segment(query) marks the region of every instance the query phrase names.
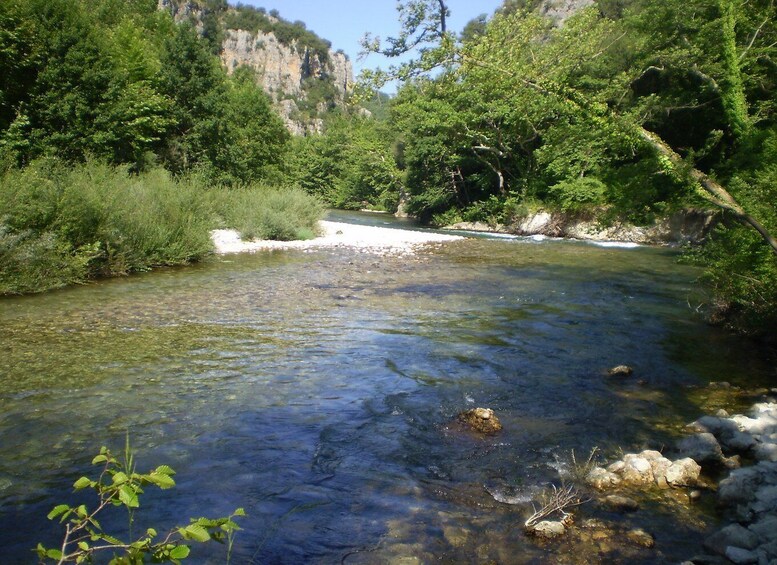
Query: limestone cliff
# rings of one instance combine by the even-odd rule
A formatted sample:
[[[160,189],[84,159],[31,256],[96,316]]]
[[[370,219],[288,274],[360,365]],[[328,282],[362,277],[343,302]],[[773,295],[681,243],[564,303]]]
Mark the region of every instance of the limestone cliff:
[[[314,47],[294,37],[279,37],[271,28],[278,27],[286,31],[299,24],[291,24],[273,15],[257,10],[252,15],[271,29],[241,29],[234,24],[236,11],[247,9],[229,7],[224,3],[212,2],[206,3],[202,0],[158,0],[158,9],[170,12],[176,22],[192,22],[202,34],[206,18],[216,18],[222,31],[223,42],[220,57],[228,73],[232,74],[239,66],[248,66],[256,72],[257,81],[271,97],[290,131],[296,134],[320,131],[322,126],[321,115],[326,109],[343,104],[354,82],[352,64],[345,53],[327,48],[329,43],[314,36]],[[313,34],[307,31],[308,38]]]
[[[252,32],[240,29],[228,29],[226,33],[221,58],[229,73],[244,65],[254,69],[265,91],[272,97],[291,131],[298,134],[320,129],[320,120],[313,117],[312,121],[300,120],[300,103],[308,100],[310,87],[317,82],[332,85],[333,101],[320,100],[316,102],[325,106],[329,103],[342,104],[353,84],[353,73],[351,61],[342,53],[330,51],[326,59],[309,48],[280,42],[274,33]]]
[[[558,25],[562,25],[564,21],[578,11],[595,3],[595,0],[543,0],[539,7],[539,12],[543,15],[547,16],[553,19]]]

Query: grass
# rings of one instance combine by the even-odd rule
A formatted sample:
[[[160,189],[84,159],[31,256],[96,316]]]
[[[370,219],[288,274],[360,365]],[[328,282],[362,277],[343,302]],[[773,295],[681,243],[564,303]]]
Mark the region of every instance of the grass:
[[[302,190],[296,188],[280,189],[254,185],[247,188],[215,191],[214,208],[219,211],[223,226],[237,230],[243,239],[271,239],[284,241],[315,238],[319,220],[323,215],[324,209],[320,202]]]
[[[188,264],[202,259],[213,252],[210,230],[217,227],[233,227],[245,236],[273,239],[312,238],[323,210],[318,201],[297,189],[280,190],[257,186],[237,190],[211,189],[197,176],[175,179],[162,169],[155,169],[138,175],[96,161],[70,168],[55,160],[43,159],[23,169],[9,169],[0,178],[0,294],[20,294],[43,291],[85,281],[93,277],[122,275],[161,266]]]

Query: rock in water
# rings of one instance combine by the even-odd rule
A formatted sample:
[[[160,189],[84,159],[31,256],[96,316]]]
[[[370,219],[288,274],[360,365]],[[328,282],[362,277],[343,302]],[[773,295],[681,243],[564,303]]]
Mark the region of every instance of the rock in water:
[[[492,409],[478,407],[464,412],[459,415],[459,419],[476,431],[487,434],[494,433],[502,429],[502,425]]]
[[[550,521],[544,520],[528,528],[527,532],[538,537],[546,539],[550,539],[562,536],[566,531],[566,527],[561,521]]]
[[[607,373],[611,376],[620,376],[625,377],[629,376],[633,373],[633,369],[629,366],[625,365],[620,365],[610,369]]]
[[[627,538],[634,543],[638,545],[646,548],[650,548],[654,547],[655,543],[653,536],[645,531],[641,529],[634,529],[627,532]]]

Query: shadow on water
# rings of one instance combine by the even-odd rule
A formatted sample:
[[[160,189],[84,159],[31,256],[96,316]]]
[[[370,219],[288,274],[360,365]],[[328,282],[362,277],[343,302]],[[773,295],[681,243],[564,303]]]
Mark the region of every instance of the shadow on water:
[[[52,506],[68,498],[73,480],[89,470],[89,460],[102,444],[121,446],[128,429],[142,468],[167,463],[178,471],[176,490],[148,493],[136,528],[172,526],[198,514],[221,515],[243,505],[249,514],[236,541],[236,563],[384,563],[414,557],[421,561],[528,563],[646,563],[679,561],[691,554],[717,518],[710,508],[646,501],[638,514],[617,516],[591,503],[580,512],[625,527],[644,527],[656,536],[654,550],[578,535],[544,545],[523,536],[520,526],[537,491],[559,477],[559,462],[598,446],[605,455],[669,445],[684,423],[698,416],[706,381],[766,382],[772,370],[738,340],[692,320],[686,304],[696,272],[676,264],[672,251],[603,249],[579,243],[465,240],[406,257],[379,257],[342,250],[233,256],[185,270],[163,271],[40,296],[0,301],[0,554],[4,563],[27,563],[37,541],[55,543],[59,530],[44,518]],[[494,437],[475,436],[455,423],[458,411],[487,405],[498,412],[505,429]],[[636,367],[634,379],[615,383],[605,369],[622,362]],[[220,562],[222,549],[202,547],[199,559]],[[107,525],[126,528],[121,515]]]

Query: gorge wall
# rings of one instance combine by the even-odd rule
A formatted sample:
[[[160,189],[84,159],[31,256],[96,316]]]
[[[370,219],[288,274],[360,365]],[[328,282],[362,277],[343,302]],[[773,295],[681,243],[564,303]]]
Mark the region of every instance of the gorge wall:
[[[255,71],[258,82],[272,99],[279,113],[292,133],[298,135],[321,131],[323,124],[321,116],[327,109],[344,104],[354,81],[352,64],[347,55],[340,51],[316,49],[296,39],[280,38],[272,31],[240,29],[226,24],[237,9],[226,5],[202,0],[158,0],[158,9],[170,12],[177,23],[190,22],[203,34],[207,17],[216,18],[222,30],[222,40],[220,57],[229,74],[241,66],[247,66]],[[261,13],[261,19],[272,25],[278,24],[282,21],[270,14]]]

